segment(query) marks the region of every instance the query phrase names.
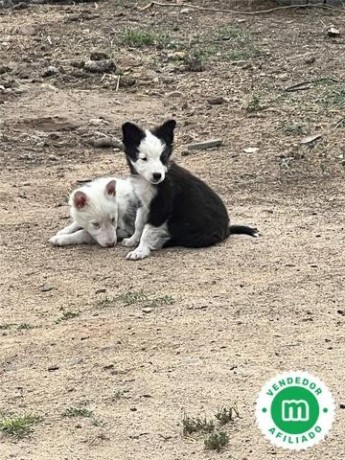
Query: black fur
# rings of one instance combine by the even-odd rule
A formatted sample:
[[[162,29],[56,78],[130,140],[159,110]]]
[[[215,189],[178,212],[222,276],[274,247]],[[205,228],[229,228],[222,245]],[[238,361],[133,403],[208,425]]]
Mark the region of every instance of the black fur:
[[[168,170],[164,181],[155,186],[158,190],[150,205],[148,223],[156,227],[162,226],[166,221],[171,239],[164,246],[181,246],[194,248],[211,246],[226,239],[231,234],[244,234],[255,236],[256,229],[246,226],[229,226],[230,222],[226,208],[220,197],[204,182],[169,159],[172,151],[176,122],[172,120],[166,122],[161,126],[152,131],[154,135],[162,139],[167,146],[161,157],[162,162],[168,165]],[[137,147],[145,134],[141,129],[127,122],[123,127],[123,141],[128,162],[132,173],[134,168],[130,163],[129,158],[135,161],[138,156]]]

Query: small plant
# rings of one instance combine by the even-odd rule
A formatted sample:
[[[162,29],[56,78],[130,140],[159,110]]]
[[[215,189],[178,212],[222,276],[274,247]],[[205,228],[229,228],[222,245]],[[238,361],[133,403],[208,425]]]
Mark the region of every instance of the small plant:
[[[234,416],[239,417],[239,413],[235,407],[230,407],[229,409],[225,408],[222,409],[215,414],[215,418],[218,420],[220,425],[222,426],[234,420]]]
[[[12,328],[12,327],[16,325],[14,324],[1,324],[0,326],[0,330],[8,330]]]
[[[214,433],[212,434],[204,440],[204,444],[206,449],[211,450],[215,450],[218,452],[220,451],[229,443],[229,439],[228,435],[224,432],[220,432],[218,433]]]
[[[28,323],[22,323],[18,325],[17,328],[18,331],[23,330],[29,330],[34,328],[35,326],[32,325]]]
[[[114,297],[107,297],[99,301],[97,305],[104,306],[110,306],[114,304],[121,303],[125,306],[129,306],[135,304],[143,306],[157,306],[165,304],[169,305],[174,303],[175,299],[171,296],[168,295],[158,296],[146,294],[142,291],[129,291]]]
[[[183,59],[184,66],[187,71],[196,72],[201,72],[205,70],[206,62],[206,54],[203,50],[199,49],[193,49],[185,55]]]
[[[42,417],[30,414],[25,415],[9,417],[0,419],[0,431],[7,435],[15,437],[20,439],[28,435],[33,431],[32,427],[36,424],[42,421],[43,419]]]
[[[149,30],[142,29],[136,28],[126,29],[120,38],[121,43],[129,46],[138,48],[148,46],[155,46],[162,47],[168,43],[170,39],[167,34],[157,33],[153,31]]]
[[[211,433],[214,429],[215,428],[214,423],[212,420],[207,420],[206,417],[204,419],[198,418],[193,419],[185,414],[183,419],[182,421],[183,435],[185,436],[194,433],[202,432],[203,433]]]
[[[249,113],[254,113],[259,111],[260,109],[261,111],[261,105],[259,97],[257,95],[253,94],[246,108],[246,111]]]
[[[81,417],[88,418],[92,417],[93,413],[94,412],[86,408],[80,407],[69,407],[63,412],[62,416],[65,417],[71,418],[74,417]]]
[[[66,311],[65,311],[61,317],[56,320],[55,321],[56,324],[60,323],[61,321],[65,321],[76,317],[80,315],[80,312]]]

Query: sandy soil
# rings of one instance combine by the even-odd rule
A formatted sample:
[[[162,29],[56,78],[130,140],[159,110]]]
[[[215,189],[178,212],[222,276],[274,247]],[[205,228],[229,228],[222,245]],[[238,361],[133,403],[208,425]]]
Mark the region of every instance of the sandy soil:
[[[0,305],[0,416],[35,414],[43,418],[23,440],[0,433],[0,459],[46,460],[203,459],[215,458],[243,460],[290,459],[344,459],[345,410],[338,408],[344,401],[345,336],[344,283],[344,41],[326,36],[331,23],[345,33],[345,20],[341,10],[284,10],[261,16],[180,9],[157,7],[140,11],[127,1],[104,1],[97,4],[57,5],[33,5],[28,8],[0,10],[0,65],[10,68],[0,71],[0,226],[1,230]],[[130,119],[150,126],[173,115],[178,122],[175,159],[212,185],[226,202],[233,222],[257,225],[263,236],[258,240],[237,236],[218,246],[202,250],[168,249],[140,262],[125,261],[126,249],[120,246],[106,250],[95,246],[51,248],[47,239],[68,221],[67,195],[76,181],[104,174],[128,174],[122,152],[93,148],[89,140],[100,132],[119,137],[121,123]],[[327,440],[310,450],[296,454],[274,448],[259,432],[254,419],[255,401],[261,386],[278,372],[301,368],[318,376],[330,387],[337,404],[336,420]],[[205,451],[202,436],[182,437],[182,415],[212,417],[220,408],[237,405],[240,416],[225,428],[231,440],[221,453]],[[87,60],[94,49],[105,51],[118,64],[116,73],[90,74],[74,61]],[[187,143],[221,136],[222,147],[185,156]],[[157,34],[154,44],[130,43],[124,31],[141,26]],[[253,11],[274,6],[274,2],[224,2],[211,2],[216,7]],[[65,410],[80,407],[93,411],[91,417],[65,417]],[[194,72],[188,67],[191,59],[201,59],[202,72]],[[303,137],[322,132],[322,139],[301,145]],[[207,101],[218,95],[227,100],[216,106]],[[302,81],[308,89],[285,91]],[[44,75],[49,66],[56,68],[51,76]],[[249,147],[259,149],[250,153],[243,151]]]

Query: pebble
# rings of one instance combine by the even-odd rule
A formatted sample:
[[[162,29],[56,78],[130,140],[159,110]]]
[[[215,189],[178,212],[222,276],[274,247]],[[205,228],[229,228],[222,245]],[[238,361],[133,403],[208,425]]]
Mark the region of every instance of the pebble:
[[[207,100],[207,102],[211,105],[220,105],[226,102],[228,102],[228,100],[222,96],[215,96],[217,97],[212,97]]]
[[[116,65],[114,61],[112,60],[100,60],[96,61],[90,60],[85,62],[84,66],[85,70],[90,71],[88,72],[95,73],[114,72],[116,69]]]
[[[153,311],[155,309],[152,307],[146,307],[142,308],[142,311],[145,313],[149,313]]]
[[[328,29],[327,34],[328,36],[332,38],[338,37],[340,35],[340,31],[333,26],[332,26]]]
[[[42,77],[46,78],[57,74],[58,73],[58,69],[57,68],[53,66],[49,66],[47,69],[46,68],[42,74]]]
[[[106,293],[106,288],[99,288],[101,289],[97,289],[95,292],[95,294]]]
[[[122,76],[120,77],[119,86],[121,88],[125,88],[134,86],[136,84],[136,80],[134,77],[130,76]]]
[[[55,288],[47,284],[44,284],[41,288],[41,292],[48,292],[54,289]]]
[[[90,54],[90,59],[93,61],[109,60],[109,58],[108,54],[102,51],[95,51]]]

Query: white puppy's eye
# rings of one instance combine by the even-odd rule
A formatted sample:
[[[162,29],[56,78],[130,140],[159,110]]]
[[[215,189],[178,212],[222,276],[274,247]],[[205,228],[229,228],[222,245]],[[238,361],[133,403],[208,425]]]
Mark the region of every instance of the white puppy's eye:
[[[114,216],[111,220],[111,223],[114,224],[116,223],[116,219]]]
[[[97,229],[98,228],[100,228],[100,224],[98,222],[94,222],[92,223],[93,227]]]

